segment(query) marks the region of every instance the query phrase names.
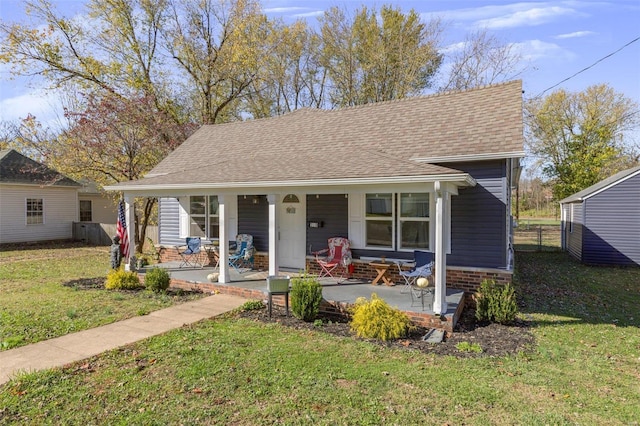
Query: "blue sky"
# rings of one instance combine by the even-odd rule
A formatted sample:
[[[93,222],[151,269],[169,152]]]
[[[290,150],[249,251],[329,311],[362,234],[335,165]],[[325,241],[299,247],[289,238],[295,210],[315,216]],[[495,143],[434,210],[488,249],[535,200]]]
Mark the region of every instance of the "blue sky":
[[[282,17],[286,23],[302,17],[315,23],[324,10],[336,5],[352,10],[364,5],[378,7],[388,3],[405,11],[413,8],[425,19],[438,16],[446,23],[443,47],[455,45],[463,40],[467,32],[480,28],[487,28],[505,43],[513,43],[525,60],[526,70],[521,76],[526,98],[549,93],[558,87],[577,92],[595,84],[606,83],[636,102],[640,104],[640,40],[623,47],[640,36],[640,0],[604,0],[531,1],[527,2],[475,0],[422,0],[392,1],[344,0],[262,0],[263,9],[269,16]],[[36,87],[30,87],[25,79],[8,80],[7,67],[0,69],[0,120],[16,120],[31,113],[45,122],[53,118],[55,98],[49,97]],[[20,21],[24,19],[22,2],[17,0],[0,0],[0,15],[3,21]],[[83,11],[83,0],[50,0],[69,17]],[[574,77],[570,77],[589,66],[590,68]],[[30,83],[37,86],[37,80]]]

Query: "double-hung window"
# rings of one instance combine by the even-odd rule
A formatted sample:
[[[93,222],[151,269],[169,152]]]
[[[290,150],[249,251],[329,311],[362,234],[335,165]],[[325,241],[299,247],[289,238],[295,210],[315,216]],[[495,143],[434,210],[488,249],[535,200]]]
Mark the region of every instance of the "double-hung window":
[[[44,222],[44,207],[42,198],[26,198],[26,225],[43,224]]]
[[[211,239],[219,237],[219,225],[218,202],[217,196],[191,196],[189,205],[190,223],[190,235],[203,237]]]
[[[429,249],[430,214],[429,193],[401,193],[399,196],[399,217],[398,221],[399,231],[399,250],[406,249]]]
[[[92,201],[90,200],[79,200],[79,218],[81,222],[91,222],[92,220]]]
[[[430,193],[372,193],[366,194],[365,218],[366,248],[409,251],[418,249],[423,250],[429,250],[432,224],[430,219],[431,213]]]
[[[394,216],[394,194],[390,193],[379,193],[377,194],[366,194],[366,208],[365,212],[366,232],[366,246],[378,248],[393,249],[393,243],[395,235]]]

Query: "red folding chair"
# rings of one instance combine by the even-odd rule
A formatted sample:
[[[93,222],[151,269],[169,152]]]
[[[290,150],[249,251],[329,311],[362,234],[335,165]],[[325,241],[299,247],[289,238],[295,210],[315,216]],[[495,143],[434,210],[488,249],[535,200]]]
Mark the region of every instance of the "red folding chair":
[[[351,262],[352,257],[350,247],[350,243],[348,239],[343,237],[333,237],[328,239],[328,248],[317,252],[314,252],[317,262],[321,269],[321,271],[318,278],[326,277],[330,277],[338,280],[339,284],[341,279],[348,278],[348,267]],[[321,257],[320,254],[328,253],[327,257]],[[334,276],[337,272],[341,272],[339,276]]]

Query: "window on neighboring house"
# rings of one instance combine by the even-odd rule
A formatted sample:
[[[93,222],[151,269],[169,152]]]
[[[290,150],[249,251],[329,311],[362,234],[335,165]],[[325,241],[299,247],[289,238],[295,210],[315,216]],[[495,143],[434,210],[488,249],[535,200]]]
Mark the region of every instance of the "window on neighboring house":
[[[429,243],[430,215],[429,193],[403,193],[399,195],[399,233],[400,237],[399,242],[399,249],[429,249]]]
[[[190,216],[190,236],[199,236],[207,238],[218,238],[219,234],[218,200],[217,196],[190,196],[190,206],[189,210]]]
[[[81,222],[91,222],[92,220],[92,204],[91,200],[80,200],[79,203],[79,218]]]
[[[39,224],[44,224],[43,198],[27,198],[26,201],[26,225]]]
[[[366,213],[365,217],[366,227],[366,247],[387,248],[392,249],[395,234],[393,205],[394,203],[394,194],[390,193],[366,194]]]

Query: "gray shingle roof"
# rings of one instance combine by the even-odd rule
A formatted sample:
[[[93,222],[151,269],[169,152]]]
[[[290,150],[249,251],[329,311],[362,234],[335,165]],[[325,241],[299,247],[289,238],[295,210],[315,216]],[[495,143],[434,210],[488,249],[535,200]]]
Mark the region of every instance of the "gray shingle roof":
[[[50,168],[23,155],[12,149],[0,150],[0,183],[11,184],[29,184],[45,186],[65,186],[78,187],[82,185]]]
[[[583,201],[585,199],[593,195],[599,191],[617,183],[622,180],[634,174],[640,173],[640,166],[639,166],[621,171],[599,182],[560,201],[561,204]]]
[[[141,181],[119,184],[118,188],[131,188],[141,185],[161,186],[187,184],[208,185],[302,181],[445,175],[461,175],[460,171],[446,167],[443,163],[475,156],[487,158],[523,157],[522,90],[520,80],[471,90],[397,100],[335,110],[302,109],[279,117],[203,126],[160,163]]]

